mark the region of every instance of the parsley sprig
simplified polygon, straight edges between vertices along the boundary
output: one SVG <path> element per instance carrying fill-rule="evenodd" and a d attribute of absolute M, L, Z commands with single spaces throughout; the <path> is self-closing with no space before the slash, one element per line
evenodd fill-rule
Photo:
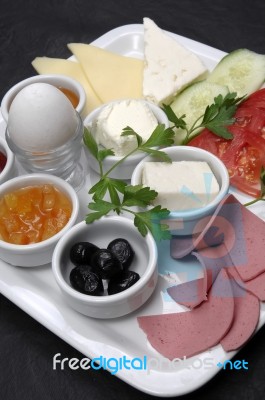
<path fill-rule="evenodd" d="M 140 185 L 133 186 L 122 180 L 110 178 L 110 173 L 127 158 L 140 151 L 160 159 L 165 162 L 171 162 L 169 156 L 159 148 L 173 145 L 176 133 L 174 129 L 179 128 L 187 132 L 182 144 L 187 144 L 194 136 L 198 135 L 198 128 L 207 128 L 217 135 L 226 139 L 232 139 L 233 135 L 227 130 L 227 126 L 234 122 L 233 116 L 236 110 L 238 103 L 242 101 L 243 97 L 237 98 L 235 93 L 230 93 L 225 96 L 219 95 L 214 99 L 214 103 L 206 108 L 205 112 L 188 128 L 184 115 L 177 117 L 169 105 L 163 105 L 163 108 L 169 120 L 174 125 L 170 128 L 165 128 L 165 124 L 158 124 L 149 139 L 144 143 L 142 137 L 130 127 L 124 128 L 121 134 L 123 136 L 135 136 L 137 144 L 135 148 L 113 165 L 108 171 L 104 171 L 103 166 L 103 162 L 106 157 L 111 155 L 115 155 L 112 149 L 104 149 L 100 148 L 89 130 L 85 127 L 83 139 L 86 146 L 99 165 L 100 178 L 98 182 L 90 188 L 89 193 L 92 197 L 92 201 L 88 205 L 89 212 L 86 218 L 86 223 L 91 223 L 100 218 L 107 215 L 112 212 L 116 212 L 119 216 L 123 212 L 132 214 L 134 218 L 134 223 L 140 233 L 145 236 L 149 230 L 156 239 L 169 239 L 171 236 L 166 224 L 161 223 L 161 219 L 165 219 L 169 216 L 169 211 L 159 205 L 154 207 L 150 206 L 159 193 L 147 187 Z M 263 189 L 262 196 L 265 196 L 265 173 L 263 170 Z M 134 211 L 139 208 L 143 211 Z"/>
<path fill-rule="evenodd" d="M 214 103 L 206 107 L 205 113 L 196 119 L 189 129 L 185 120 L 186 115 L 185 114 L 179 117 L 176 116 L 170 105 L 163 104 L 163 108 L 170 122 L 172 122 L 174 128 L 186 131 L 186 135 L 182 142 L 185 146 L 191 139 L 200 134 L 199 130 L 202 128 L 208 128 L 210 131 L 219 136 L 226 139 L 232 139 L 233 137 L 232 133 L 228 131 L 227 126 L 232 124 L 235 120 L 233 116 L 236 110 L 238 104 L 242 101 L 244 97 L 237 97 L 237 93 L 228 93 L 224 98 L 221 94 L 214 98 Z"/>
<path fill-rule="evenodd" d="M 170 211 L 160 206 L 150 207 L 153 200 L 157 197 L 158 193 L 150 188 L 139 185 L 132 186 L 122 180 L 110 178 L 109 174 L 126 159 L 133 154 L 140 151 L 159 158 L 163 161 L 167 162 L 171 162 L 170 157 L 164 152 L 155 148 L 171 146 L 174 142 L 174 131 L 170 128 L 165 128 L 165 124 L 159 124 L 155 129 L 147 141 L 143 142 L 142 137 L 135 132 L 132 128 L 126 127 L 122 132 L 121 136 L 135 136 L 137 145 L 133 150 L 114 164 L 108 171 L 104 172 L 103 167 L 103 162 L 106 157 L 115 153 L 110 149 L 100 149 L 91 133 L 86 127 L 84 131 L 84 142 L 90 152 L 99 163 L 100 179 L 89 191 L 92 196 L 92 201 L 87 205 L 90 211 L 86 218 L 86 223 L 91 223 L 113 211 L 119 215 L 123 212 L 131 213 L 134 217 L 134 224 L 142 235 L 145 236 L 149 230 L 157 240 L 168 239 L 171 237 L 166 224 L 160 223 L 160 219 L 166 218 Z M 143 208 L 143 211 L 135 211 L 135 207 Z M 105 196 L 109 196 L 110 201 L 105 200 Z"/>

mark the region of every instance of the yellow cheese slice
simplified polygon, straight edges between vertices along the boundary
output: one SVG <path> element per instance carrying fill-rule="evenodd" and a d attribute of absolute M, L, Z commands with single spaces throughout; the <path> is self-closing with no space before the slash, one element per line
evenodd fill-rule
<path fill-rule="evenodd" d="M 122 56 L 100 48 L 91 45 L 79 43 L 72 43 L 67 45 L 70 50 L 75 56 L 81 65 L 89 81 L 100 99 L 104 102 L 124 98 L 142 98 L 143 61 L 138 59 Z"/>
<path fill-rule="evenodd" d="M 84 117 L 96 108 L 100 106 L 102 103 L 94 91 L 86 77 L 79 63 L 74 61 L 61 59 L 57 58 L 41 57 L 37 57 L 33 60 L 32 64 L 36 71 L 40 74 L 62 74 L 70 77 L 78 81 L 83 87 L 86 93 L 86 103 L 82 115 Z"/>

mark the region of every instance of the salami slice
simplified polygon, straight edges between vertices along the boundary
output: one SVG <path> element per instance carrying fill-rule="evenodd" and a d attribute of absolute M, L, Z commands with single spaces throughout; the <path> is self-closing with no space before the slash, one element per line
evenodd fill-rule
<path fill-rule="evenodd" d="M 260 312 L 260 303 L 258 298 L 247 290 L 246 290 L 241 286 L 230 276 L 230 278 L 232 281 L 232 288 L 234 296 L 234 319 L 232 325 L 229 330 L 227 334 L 222 338 L 220 342 L 222 346 L 225 351 L 230 351 L 239 349 L 242 345 L 246 343 L 253 334 L 257 326 L 259 320 Z"/>
<path fill-rule="evenodd" d="M 193 308 L 200 304 L 207 299 L 207 295 L 206 278 L 201 278 L 195 280 L 186 282 L 178 285 L 167 288 L 167 291 L 170 297 L 176 302 L 189 308 Z"/>
<path fill-rule="evenodd" d="M 265 301 L 265 273 L 263 273 L 259 275 L 251 280 L 246 282 L 246 286 L 247 290 L 248 290 L 254 294 L 258 297 L 260 301 Z"/>
<path fill-rule="evenodd" d="M 227 271 L 221 270 L 213 285 L 209 294 L 208 301 L 203 302 L 200 306 L 190 311 L 178 313 L 138 317 L 138 322 L 141 329 L 145 332 L 150 343 L 160 354 L 171 360 L 177 358 L 182 359 L 185 355 L 187 358 L 202 352 L 218 344 L 228 331 L 232 323 L 234 314 L 234 302 L 232 288 L 226 272 Z"/>
<path fill-rule="evenodd" d="M 243 281 L 247 281 L 252 279 L 265 272 L 265 261 L 263 251 L 261 251 L 265 246 L 265 223 L 258 217 L 246 208 L 247 207 L 242 206 L 241 207 L 243 218 L 244 240 L 246 248 L 246 252 L 247 258 L 245 262 L 234 262 L 237 260 L 233 260 L 236 267 Z"/>
<path fill-rule="evenodd" d="M 222 268 L 232 266 L 232 262 L 224 243 L 219 245 L 220 246 L 206 248 L 192 253 L 197 258 L 201 265 L 203 270 L 203 278 L 176 285 L 168 288 L 167 291 L 171 298 L 180 304 L 190 308 L 193 308 L 197 306 L 207 299 L 207 294 L 219 273 Z"/>

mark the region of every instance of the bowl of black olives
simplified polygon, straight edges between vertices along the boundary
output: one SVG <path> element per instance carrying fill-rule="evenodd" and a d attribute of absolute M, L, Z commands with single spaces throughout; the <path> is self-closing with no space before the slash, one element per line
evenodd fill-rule
<path fill-rule="evenodd" d="M 155 242 L 151 234 L 142 237 L 130 219 L 119 216 L 108 216 L 88 225 L 83 221 L 73 227 L 61 238 L 54 251 L 52 263 L 53 274 L 65 300 L 72 308 L 85 315 L 96 318 L 114 318 L 122 316 L 134 311 L 145 303 L 154 291 L 157 281 L 158 274 L 157 269 L 157 251 Z"/>

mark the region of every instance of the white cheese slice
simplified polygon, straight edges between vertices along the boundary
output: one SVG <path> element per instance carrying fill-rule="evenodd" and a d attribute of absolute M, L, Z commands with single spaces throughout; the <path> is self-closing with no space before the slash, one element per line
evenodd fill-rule
<path fill-rule="evenodd" d="M 94 91 L 91 85 L 87 79 L 79 63 L 69 60 L 60 59 L 56 58 L 42 57 L 37 57 L 31 62 L 36 71 L 40 74 L 62 74 L 70 77 L 78 81 L 83 87 L 85 91 L 86 95 L 86 103 L 82 115 L 86 116 L 92 111 L 96 108 L 100 106 L 102 103 Z"/>
<path fill-rule="evenodd" d="M 193 53 L 181 45 L 173 38 L 163 31 L 149 18 L 144 18 L 144 60 L 143 83 L 143 94 L 144 98 L 157 104 L 170 103 L 175 95 L 194 80 L 204 74 L 207 70 L 199 58 Z"/>
<path fill-rule="evenodd" d="M 103 103 L 118 99 L 127 98 L 142 98 L 142 87 L 143 65 L 143 61 L 138 59 L 119 55 L 103 49 L 91 45 L 79 43 L 72 43 L 67 45 L 71 51 L 75 56 L 81 65 L 87 78 L 94 89 L 96 93 Z"/>
<path fill-rule="evenodd" d="M 219 191 L 219 185 L 210 167 L 206 162 L 194 161 L 182 161 L 178 162 L 167 163 L 163 162 L 145 162 L 143 167 L 142 178 L 142 184 L 158 192 L 158 195 L 152 204 L 156 205 L 160 205 L 172 211 L 178 211 L 189 210 L 204 207 L 216 197 Z"/>

